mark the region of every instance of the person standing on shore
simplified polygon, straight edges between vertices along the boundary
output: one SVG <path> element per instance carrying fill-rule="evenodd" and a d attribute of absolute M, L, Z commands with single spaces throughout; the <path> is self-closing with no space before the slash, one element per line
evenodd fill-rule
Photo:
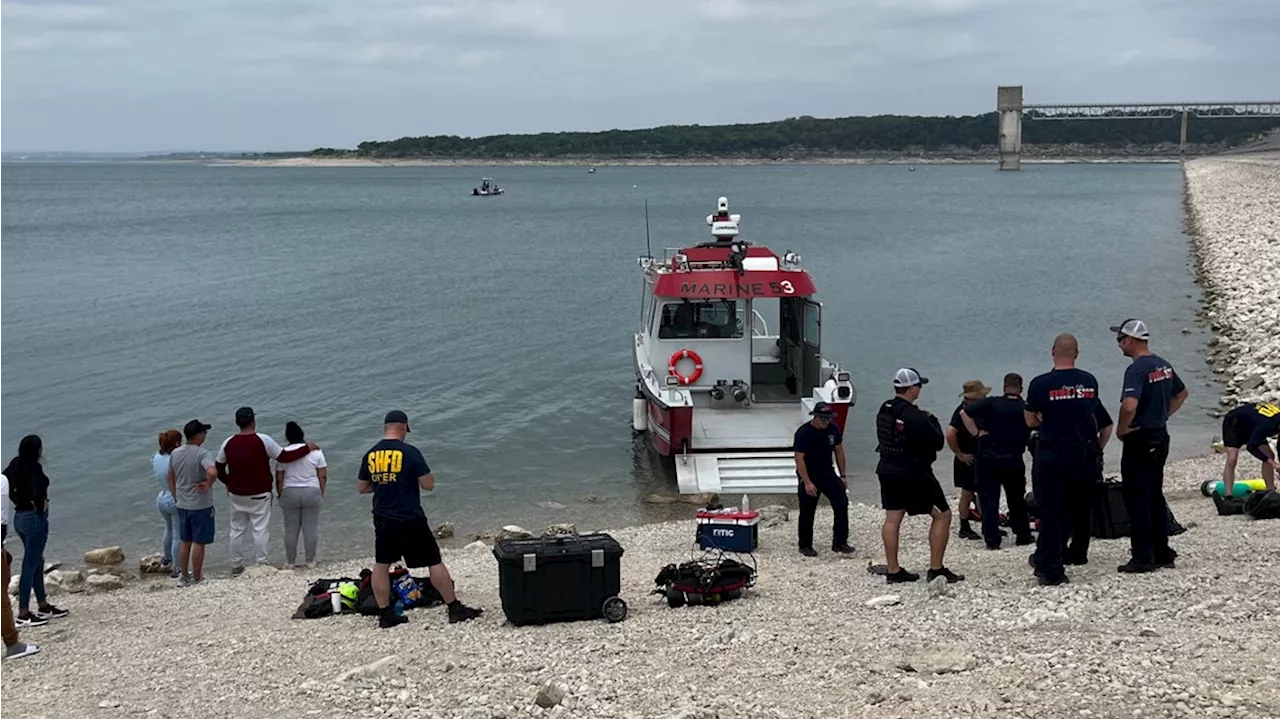
<path fill-rule="evenodd" d="M 1053 371 L 1034 377 L 1028 389 L 1024 410 L 1024 421 L 1029 428 L 1038 429 L 1033 466 L 1032 484 L 1040 518 L 1040 528 L 1035 551 L 1028 559 L 1040 584 L 1050 586 L 1068 583 L 1064 565 L 1064 549 L 1069 533 L 1080 533 L 1079 522 L 1083 521 L 1083 534 L 1087 538 L 1089 531 L 1088 519 L 1096 480 L 1099 427 L 1095 418 L 1100 402 L 1096 377 L 1074 366 L 1079 353 L 1077 338 L 1064 332 L 1055 338 L 1052 349 Z"/>
<path fill-rule="evenodd" d="M 958 512 L 960 519 L 960 528 L 957 535 L 961 539 L 975 540 L 983 538 L 970 526 L 971 510 L 978 489 L 976 481 L 975 465 L 977 444 L 976 435 L 968 432 L 960 417 L 961 411 L 971 404 L 987 397 L 991 389 L 980 380 L 970 380 L 963 384 L 960 404 L 953 411 L 949 424 L 945 431 L 946 442 L 954 454 L 953 465 L 954 484 L 960 491 L 958 503 Z"/>
<path fill-rule="evenodd" d="M 34 644 L 21 642 L 15 622 L 7 590 L 10 581 L 12 557 L 4 546 L 7 541 L 7 534 L 9 529 L 11 504 L 9 497 L 10 486 L 7 476 L 0 473 L 0 548 L 3 572 L 0 586 L 5 592 L 0 620 L 0 630 L 3 635 L 4 651 L 3 660 L 17 659 L 37 653 L 40 649 Z M 46 618 L 28 626 L 42 625 L 48 622 Z"/>
<path fill-rule="evenodd" d="M 168 475 L 168 486 L 178 508 L 180 546 L 178 559 L 179 587 L 202 583 L 205 547 L 213 541 L 215 532 L 215 518 L 212 488 L 219 478 L 213 456 L 203 446 L 211 426 L 194 419 L 184 425 L 186 444 L 171 451 Z"/>
<path fill-rule="evenodd" d="M 253 546 L 255 563 L 266 565 L 269 560 L 268 553 L 272 499 L 273 474 L 271 459 L 283 464 L 299 460 L 319 447 L 311 443 L 296 449 L 286 451 L 268 435 L 256 432 L 256 418 L 252 407 L 240 407 L 234 415 L 239 432 L 223 442 L 217 454 L 216 465 L 219 479 L 226 484 L 231 511 L 230 522 L 230 558 L 233 576 L 244 572 L 243 546 L 247 535 Z"/>
<path fill-rule="evenodd" d="M 1131 560 L 1117 569 L 1123 573 L 1145 573 L 1161 568 L 1174 568 L 1177 554 L 1168 544 L 1167 504 L 1163 493 L 1164 467 L 1169 451 L 1168 419 L 1183 405 L 1188 395 L 1187 389 L 1170 364 L 1149 350 L 1149 330 L 1141 319 L 1129 319 L 1109 329 L 1115 333 L 1119 349 L 1133 361 L 1126 370 L 1116 434 L 1122 443 L 1121 474 L 1123 495 L 1130 522 Z"/>
<path fill-rule="evenodd" d="M 1239 452 L 1242 447 L 1262 462 L 1261 474 L 1268 491 L 1275 491 L 1275 474 L 1280 464 L 1269 445 L 1268 438 L 1280 434 L 1280 405 L 1260 402 L 1242 404 L 1223 417 L 1222 432 L 1223 443 L 1226 450 L 1226 461 L 1223 472 L 1224 496 L 1232 496 Z"/>
<path fill-rule="evenodd" d="M 799 479 L 798 494 L 800 514 L 798 525 L 799 552 L 811 558 L 819 554 L 813 546 L 813 528 L 820 495 L 826 496 L 833 510 L 832 552 L 850 554 L 856 550 L 848 544 L 849 531 L 846 463 L 841 430 L 833 421 L 836 413 L 827 402 L 817 402 L 811 414 L 812 420 L 802 425 L 794 435 L 793 445 L 797 475 Z"/>
<path fill-rule="evenodd" d="M 168 476 L 171 452 L 182 444 L 182 434 L 172 429 L 159 433 L 159 449 L 152 459 L 153 472 L 161 487 L 156 499 L 156 507 L 166 523 L 162 549 L 162 568 L 171 571 L 171 578 L 176 579 L 181 576 L 174 564 L 179 555 L 181 542 L 179 528 L 179 519 L 176 502 L 168 487 Z"/>
<path fill-rule="evenodd" d="M 900 529 L 905 516 L 928 514 L 932 519 L 929 535 L 930 563 L 927 575 L 929 582 L 942 575 L 950 583 L 964 580 L 964 576 L 951 572 L 943 563 L 949 536 L 951 514 L 946 497 L 931 467 L 944 443 L 944 435 L 937 417 L 915 405 L 927 380 L 911 367 L 897 370 L 893 382 L 895 397 L 880 406 L 876 418 L 879 460 L 877 470 L 885 516 L 882 533 L 887 565 L 886 582 L 890 583 L 915 582 L 920 576 L 901 567 L 899 563 Z"/>
<path fill-rule="evenodd" d="M 379 609 L 379 628 L 391 628 L 407 622 L 408 618 L 396 612 L 391 597 L 390 566 L 402 559 L 409 569 L 428 567 L 430 581 L 447 605 L 449 622 L 454 623 L 472 620 L 481 616 L 483 610 L 466 606 L 457 599 L 452 578 L 442 559 L 439 547 L 422 508 L 420 490 L 433 491 L 435 479 L 422 453 L 404 440 L 410 430 L 407 415 L 401 411 L 391 411 L 384 417 L 384 438 L 365 453 L 358 476 L 357 489 L 360 494 L 373 494 L 372 509 L 375 537 L 375 564 L 371 576 L 373 593 Z"/>
<path fill-rule="evenodd" d="M 977 457 L 975 471 L 982 518 L 982 535 L 988 549 L 999 550 L 1004 536 L 999 527 L 999 510 L 1001 489 L 1005 493 L 1009 509 L 1009 522 L 1018 546 L 1031 544 L 1034 540 L 1031 535 L 1026 502 L 1026 467 L 1023 459 L 1030 431 L 1025 420 L 1025 405 L 1022 398 L 1023 380 L 1020 374 L 1010 373 L 1004 376 L 1002 396 L 982 399 L 966 406 L 959 413 L 967 434 L 978 438 Z"/>
<path fill-rule="evenodd" d="M 11 460 L 2 472 L 10 481 L 9 497 L 14 511 L 13 525 L 24 546 L 24 555 L 19 575 L 18 612 L 15 622 L 17 627 L 32 626 L 39 622 L 35 620 L 65 617 L 69 612 L 50 604 L 47 600 L 44 582 L 44 553 L 49 533 L 48 513 L 50 480 L 45 474 L 41 463 L 43 447 L 41 437 L 29 434 L 20 441 L 17 455 Z M 34 593 L 37 603 L 37 611 L 33 613 L 29 608 L 30 597 Z"/>
<path fill-rule="evenodd" d="M 318 547 L 318 522 L 327 483 L 327 464 L 323 452 L 317 449 L 299 460 L 279 466 L 276 472 L 276 489 L 284 515 L 286 563 L 283 568 L 289 570 L 295 566 L 299 533 L 304 537 L 305 553 L 303 566 L 308 567 L 314 565 Z M 305 447 L 305 436 L 301 427 L 291 420 L 286 426 L 287 451 Z"/>

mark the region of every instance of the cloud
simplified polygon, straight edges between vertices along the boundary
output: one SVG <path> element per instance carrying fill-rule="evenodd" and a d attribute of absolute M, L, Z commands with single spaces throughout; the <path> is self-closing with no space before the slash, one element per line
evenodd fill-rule
<path fill-rule="evenodd" d="M 320 145 L 351 146 L 362 140 L 434 133 L 468 134 L 765 120 L 805 114 L 965 114 L 991 110 L 996 84 L 1025 84 L 1028 101 L 1131 101 L 1152 98 L 1279 96 L 1273 47 L 1280 45 L 1280 3 L 1262 0 L 1179 3 L 1166 0 L 656 0 L 371 0 L 205 0 L 199 3 L 110 0 L 53 3 L 7 0 L 3 5 L 4 116 L 6 149 L 303 148 Z"/>

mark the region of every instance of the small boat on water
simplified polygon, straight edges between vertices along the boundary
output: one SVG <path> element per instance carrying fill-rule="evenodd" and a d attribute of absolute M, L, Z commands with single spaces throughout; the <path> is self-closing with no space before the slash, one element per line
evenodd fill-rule
<path fill-rule="evenodd" d="M 482 184 L 477 188 L 473 188 L 472 196 L 493 196 L 505 194 L 505 189 L 498 187 L 495 181 L 491 178 L 482 178 Z"/>
<path fill-rule="evenodd" d="M 596 172 L 596 168 L 594 167 L 590 167 L 586 170 L 588 174 L 595 174 Z"/>
<path fill-rule="evenodd" d="M 646 433 L 658 455 L 673 458 L 680 493 L 795 493 L 797 484 L 792 447 L 793 435 L 819 401 L 832 404 L 840 428 L 857 398 L 849 374 L 821 354 L 821 303 L 813 299 L 817 289 L 795 253 L 778 254 L 767 248 L 738 239 L 741 216 L 729 213 L 727 198 L 719 198 L 717 211 L 707 217 L 713 240 L 665 252 L 661 259 L 651 256 L 638 258 L 645 288 L 639 328 L 634 337 L 634 364 L 637 388 L 633 408 L 633 430 Z"/>

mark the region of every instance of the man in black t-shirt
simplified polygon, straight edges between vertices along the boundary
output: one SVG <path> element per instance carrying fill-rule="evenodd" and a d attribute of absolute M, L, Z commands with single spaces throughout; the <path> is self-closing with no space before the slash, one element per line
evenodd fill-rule
<path fill-rule="evenodd" d="M 847 543 L 849 534 L 847 484 L 845 477 L 846 460 L 842 442 L 842 432 L 834 422 L 835 411 L 827 402 L 817 402 L 810 414 L 814 418 L 797 429 L 794 437 L 793 446 L 797 475 L 799 479 L 798 494 L 800 513 L 798 525 L 799 551 L 806 556 L 818 556 L 813 546 L 813 525 L 820 494 L 826 496 L 832 507 L 834 518 L 831 551 L 850 555 L 855 549 Z"/>
<path fill-rule="evenodd" d="M 1002 538 L 998 518 L 1001 489 L 1005 493 L 1009 508 L 1009 522 L 1018 546 L 1032 543 L 1025 496 L 1026 488 L 1026 469 L 1023 459 L 1030 430 L 1026 423 L 1022 396 L 1023 382 L 1021 375 L 1012 372 L 1004 377 L 1002 396 L 985 398 L 968 405 L 959 413 L 967 434 L 977 438 L 977 456 L 975 467 L 982 519 L 982 535 L 989 549 L 999 550 Z"/>
<path fill-rule="evenodd" d="M 929 514 L 932 518 L 929 534 L 930 553 L 929 582 L 942 575 L 950 583 L 964 580 L 964 576 L 951 572 L 943 563 L 948 540 L 951 515 L 946 497 L 931 467 L 944 443 L 943 432 L 937 418 L 916 406 L 923 386 L 928 380 L 911 367 L 897 370 L 893 382 L 895 397 L 881 404 L 876 416 L 877 448 L 880 458 L 876 470 L 881 490 L 881 503 L 886 513 L 882 533 L 887 565 L 886 583 L 915 582 L 921 577 L 899 565 L 899 545 L 901 525 L 906 515 Z"/>
<path fill-rule="evenodd" d="M 1182 406 L 1188 395 L 1186 387 L 1168 362 L 1153 354 L 1148 347 L 1149 331 L 1144 321 L 1129 319 L 1111 328 L 1122 352 L 1133 361 L 1124 374 L 1124 386 L 1116 433 L 1123 445 L 1121 464 L 1122 490 L 1130 524 L 1131 560 L 1117 569 L 1123 573 L 1145 573 L 1161 568 L 1174 568 L 1177 554 L 1169 545 L 1166 501 L 1163 493 L 1164 467 L 1169 451 L 1168 419 Z"/>
<path fill-rule="evenodd" d="M 1223 473 L 1224 496 L 1232 496 L 1235 478 L 1235 471 L 1240 449 L 1244 448 L 1262 462 L 1262 477 L 1268 491 L 1275 491 L 1275 472 L 1280 465 L 1269 445 L 1268 438 L 1280 434 L 1280 405 L 1265 402 L 1243 404 L 1224 415 L 1222 427 L 1222 437 L 1226 452 L 1226 461 Z"/>
<path fill-rule="evenodd" d="M 975 466 L 977 443 L 976 436 L 968 432 L 960 416 L 962 410 L 971 404 L 987 397 L 991 389 L 980 380 L 972 380 L 964 382 L 960 396 L 963 402 L 954 409 L 948 426 L 945 431 L 946 442 L 954 454 L 953 465 L 953 476 L 954 484 L 960 491 L 958 503 L 960 526 L 957 536 L 963 539 L 977 540 L 983 538 L 970 527 L 971 509 L 978 489 L 976 481 Z"/>
<path fill-rule="evenodd" d="M 407 414 L 393 410 L 384 418 L 384 438 L 366 453 L 359 472 L 358 491 L 362 494 L 373 494 L 373 519 L 375 531 L 375 563 L 371 578 L 372 589 L 380 611 L 379 626 L 385 629 L 407 622 L 408 618 L 394 611 L 389 574 L 391 565 L 403 559 L 408 568 L 428 567 L 431 582 L 447 605 L 450 624 L 480 617 L 482 610 L 463 605 L 456 597 L 451 576 L 444 564 L 434 534 L 429 526 L 420 502 L 420 489 L 434 490 L 435 479 L 424 457 L 418 449 L 404 441 L 409 429 Z"/>
<path fill-rule="evenodd" d="M 1078 545 L 1087 553 L 1087 544 L 1079 545 L 1083 537 L 1087 543 L 1094 490 L 1098 475 L 1098 459 L 1104 439 L 1096 418 L 1100 404 L 1097 380 L 1093 375 L 1075 367 L 1079 344 L 1072 334 L 1062 334 L 1055 338 L 1052 350 L 1054 369 L 1033 379 L 1028 389 L 1024 411 L 1025 422 L 1029 428 L 1038 428 L 1032 480 L 1034 495 L 1040 512 L 1040 528 L 1035 551 L 1030 560 L 1041 585 L 1057 585 L 1068 581 L 1064 568 L 1064 549 L 1068 536 L 1075 535 L 1074 551 Z"/>

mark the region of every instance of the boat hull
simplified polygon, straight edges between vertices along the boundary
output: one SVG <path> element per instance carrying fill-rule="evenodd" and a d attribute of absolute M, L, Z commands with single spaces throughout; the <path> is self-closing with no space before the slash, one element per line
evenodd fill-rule
<path fill-rule="evenodd" d="M 666 457 L 683 455 L 691 445 L 693 407 L 668 407 L 646 393 L 646 409 L 648 416 L 648 427 L 647 432 L 650 443 L 659 455 Z"/>

